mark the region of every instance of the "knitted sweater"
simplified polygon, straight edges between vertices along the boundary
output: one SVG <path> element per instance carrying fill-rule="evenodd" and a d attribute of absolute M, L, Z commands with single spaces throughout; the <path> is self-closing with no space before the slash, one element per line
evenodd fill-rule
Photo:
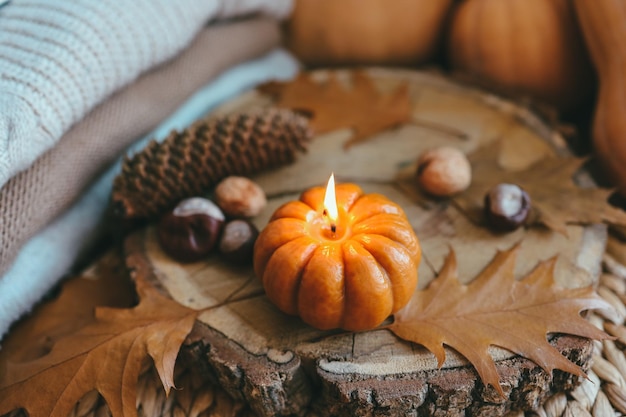
<path fill-rule="evenodd" d="M 185 47 L 204 24 L 213 19 L 220 19 L 256 12 L 264 12 L 281 18 L 290 11 L 291 0 L 13 0 L 0 9 L 0 188 L 16 173 L 26 168 L 39 156 L 52 147 L 69 128 L 99 103 L 121 87 L 131 82 L 144 71 L 170 58 Z"/>

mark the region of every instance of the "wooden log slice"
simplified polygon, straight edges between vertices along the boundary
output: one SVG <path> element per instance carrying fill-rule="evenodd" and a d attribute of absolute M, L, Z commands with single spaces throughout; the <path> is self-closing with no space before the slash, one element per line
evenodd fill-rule
<path fill-rule="evenodd" d="M 485 388 L 472 367 L 450 348 L 441 370 L 432 354 L 419 346 L 399 339 L 385 329 L 356 333 L 317 330 L 282 313 L 269 302 L 251 268 L 229 266 L 216 255 L 203 262 L 183 265 L 174 261 L 161 251 L 152 226 L 129 237 L 125 245 L 130 268 L 149 267 L 154 283 L 180 303 L 193 308 L 204 309 L 182 352 L 191 365 L 214 379 L 235 398 L 246 402 L 260 416 L 317 414 L 324 415 L 501 415 L 512 409 L 533 409 L 552 393 L 573 388 L 578 382 L 577 378 L 558 371 L 549 376 L 535 364 L 497 347 L 492 348 L 506 396 L 501 398 L 493 388 Z M 568 226 L 567 236 L 540 228 L 521 229 L 502 236 L 472 223 L 462 211 L 448 200 L 432 200 L 420 194 L 411 182 L 417 156 L 427 148 L 449 144 L 468 152 L 501 140 L 501 165 L 512 170 L 522 169 L 546 155 L 567 152 L 561 136 L 528 110 L 483 92 L 457 84 L 438 75 L 416 71 L 373 69 L 368 71 L 381 92 L 393 90 L 399 83 L 408 81 L 413 108 L 413 122 L 379 134 L 345 151 L 342 146 L 352 133 L 346 129 L 315 137 L 308 153 L 292 165 L 254 177 L 269 196 L 269 205 L 254 221 L 262 229 L 275 209 L 284 202 L 295 199 L 308 187 L 324 184 L 332 170 L 339 181 L 357 182 L 366 192 L 380 192 L 404 207 L 423 247 L 419 290 L 434 278 L 450 248 L 457 253 L 460 280 L 467 282 L 477 275 L 498 251 L 522 242 L 515 275 L 522 277 L 540 262 L 559 254 L 555 280 L 568 287 L 587 286 L 598 278 L 607 233 L 603 226 Z M 592 343 L 584 338 L 555 335 L 550 342 L 569 358 L 585 369 L 590 358 Z M 219 108 L 214 115 L 272 105 L 270 97 L 251 91 Z M 337 71 L 340 81 L 350 83 L 350 72 Z M 329 73 L 321 71 L 315 74 L 321 82 Z"/>

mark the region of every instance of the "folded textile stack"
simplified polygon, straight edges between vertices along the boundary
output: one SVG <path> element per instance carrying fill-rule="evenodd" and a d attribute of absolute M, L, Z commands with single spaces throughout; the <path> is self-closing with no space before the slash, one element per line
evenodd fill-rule
<path fill-rule="evenodd" d="M 290 12 L 291 0 L 180 0 L 138 0 L 121 3 L 114 0 L 61 2 L 54 0 L 14 0 L 0 10 L 0 339 L 14 320 L 27 311 L 66 273 L 83 245 L 93 237 L 105 208 L 117 165 L 107 169 L 130 144 L 145 137 L 134 146 L 138 147 L 152 137 L 161 138 L 172 128 L 184 127 L 226 98 L 267 79 L 292 76 L 298 66 L 285 52 L 275 51 L 280 39 L 277 20 Z"/>

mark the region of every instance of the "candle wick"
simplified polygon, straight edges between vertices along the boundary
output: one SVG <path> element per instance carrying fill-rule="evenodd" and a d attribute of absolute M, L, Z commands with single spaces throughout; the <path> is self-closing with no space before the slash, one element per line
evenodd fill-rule
<path fill-rule="evenodd" d="M 332 233 L 335 234 L 336 232 L 336 226 L 329 217 L 328 214 L 328 210 L 325 208 L 323 211 L 322 215 L 327 219 L 330 224 L 330 228 Z"/>

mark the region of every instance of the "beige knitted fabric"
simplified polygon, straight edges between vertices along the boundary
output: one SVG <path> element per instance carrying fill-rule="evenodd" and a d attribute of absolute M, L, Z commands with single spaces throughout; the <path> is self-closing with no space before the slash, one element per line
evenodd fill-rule
<path fill-rule="evenodd" d="M 292 0 L 13 0 L 0 9 L 0 188 L 11 177 L 31 164 L 36 158 L 55 145 L 62 135 L 76 122 L 80 120 L 96 105 L 115 91 L 133 81 L 144 71 L 167 60 L 185 48 L 202 27 L 210 20 L 236 17 L 255 12 L 265 12 L 275 16 L 284 16 L 289 9 Z"/>
<path fill-rule="evenodd" d="M 41 157 L 28 169 L 13 177 L 0 191 L 0 275 L 6 271 L 21 247 L 28 239 L 68 207 L 88 184 L 131 143 L 149 131 L 201 86 L 207 83 L 222 71 L 236 64 L 267 52 L 279 43 L 278 23 L 268 18 L 254 18 L 225 24 L 214 24 L 202 30 L 192 44 L 179 56 L 141 76 L 137 81 L 117 93 L 96 108 L 64 135 L 56 146 Z"/>

